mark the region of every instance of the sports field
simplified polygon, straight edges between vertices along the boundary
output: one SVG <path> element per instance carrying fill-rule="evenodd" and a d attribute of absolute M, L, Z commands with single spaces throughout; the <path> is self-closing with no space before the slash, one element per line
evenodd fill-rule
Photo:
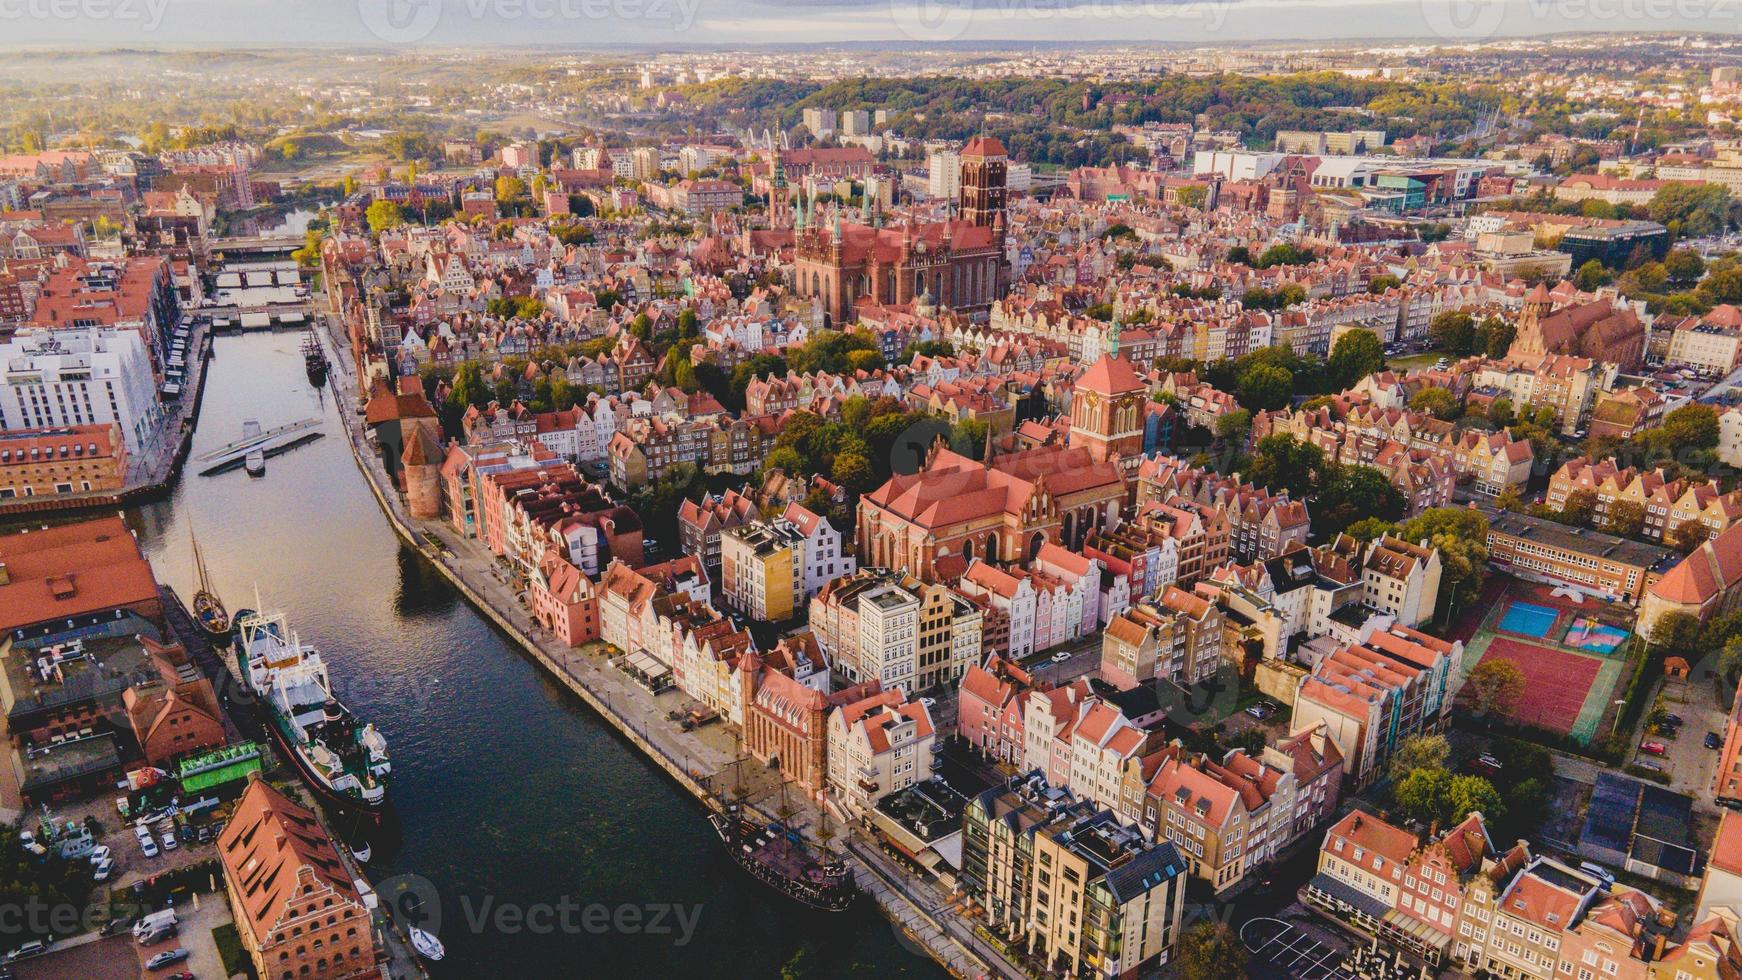
<path fill-rule="evenodd" d="M 1494 590 L 1485 589 L 1486 614 L 1467 640 L 1462 664 L 1465 676 L 1481 661 L 1504 658 L 1517 664 L 1526 679 L 1520 702 L 1505 716 L 1509 722 L 1570 736 L 1587 744 L 1596 738 L 1626 668 L 1626 629 L 1600 621 L 1617 619 L 1612 609 L 1592 598 L 1576 603 L 1544 586 L 1513 580 Z"/>

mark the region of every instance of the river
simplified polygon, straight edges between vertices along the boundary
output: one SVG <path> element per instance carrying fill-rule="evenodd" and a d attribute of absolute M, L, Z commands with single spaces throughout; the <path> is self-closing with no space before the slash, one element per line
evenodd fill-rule
<path fill-rule="evenodd" d="M 237 471 L 213 477 L 185 476 L 170 498 L 128 514 L 159 577 L 189 597 L 194 579 L 188 528 L 196 530 L 212 577 L 231 610 L 253 606 L 256 588 L 266 606 L 287 610 L 294 628 L 326 656 L 337 691 L 360 718 L 376 723 L 390 741 L 395 769 L 390 792 L 403 840 L 378 848 L 369 871 L 378 884 L 402 875 L 440 895 L 440 934 L 449 956 L 431 971 L 438 977 L 666 976 L 670 975 L 942 977 L 941 968 L 907 946 L 868 900 L 840 917 L 814 913 L 790 903 L 731 865 L 710 833 L 700 806 L 480 617 L 417 552 L 400 545 L 350 457 L 331 396 L 323 400 L 304 378 L 297 333 L 218 337 L 193 454 L 238 438 L 244 417 L 268 426 L 319 414 L 327 437 L 270 460 L 263 479 Z"/>

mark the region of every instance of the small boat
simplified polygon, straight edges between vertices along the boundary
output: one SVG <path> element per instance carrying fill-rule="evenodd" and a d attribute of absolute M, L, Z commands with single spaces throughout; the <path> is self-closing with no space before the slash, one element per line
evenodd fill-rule
<path fill-rule="evenodd" d="M 372 855 L 372 851 L 369 844 L 365 843 L 359 847 L 351 849 L 351 853 L 354 859 L 360 863 L 367 864 L 370 860 Z"/>
<path fill-rule="evenodd" d="M 302 345 L 302 351 L 305 361 L 305 367 L 309 382 L 317 387 L 324 385 L 327 375 L 329 364 L 319 340 L 311 329 Z"/>
<path fill-rule="evenodd" d="M 208 572 L 190 521 L 190 537 L 198 582 L 198 586 L 193 599 L 193 611 L 196 624 L 210 637 L 218 641 L 228 636 L 232 620 L 221 600 L 212 588 Z"/>
<path fill-rule="evenodd" d="M 407 927 L 412 945 L 419 955 L 431 961 L 441 961 L 445 955 L 445 948 L 433 934 L 416 927 Z"/>
<path fill-rule="evenodd" d="M 244 459 L 245 470 L 251 476 L 259 477 L 265 475 L 265 463 L 266 457 L 264 451 L 260 449 L 255 449 L 248 452 Z"/>

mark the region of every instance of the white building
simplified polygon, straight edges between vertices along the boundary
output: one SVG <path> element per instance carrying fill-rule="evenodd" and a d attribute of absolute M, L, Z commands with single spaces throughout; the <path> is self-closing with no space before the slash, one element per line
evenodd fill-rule
<path fill-rule="evenodd" d="M 857 568 L 855 556 L 843 552 L 841 534 L 823 517 L 798 504 L 789 504 L 783 515 L 784 519 L 798 529 L 805 537 L 802 562 L 803 592 L 807 599 L 817 594 L 826 583 L 837 577 L 852 575 Z"/>
<path fill-rule="evenodd" d="M 884 797 L 932 777 L 936 732 L 926 706 L 917 700 L 909 701 L 900 690 L 888 690 L 855 703 L 837 708 L 829 715 L 827 757 L 828 779 L 834 799 L 855 814 L 867 813 Z"/>
<path fill-rule="evenodd" d="M 936 150 L 928 155 L 928 175 L 927 194 L 934 199 L 957 199 L 960 194 L 960 158 L 958 152 L 951 150 Z"/>
<path fill-rule="evenodd" d="M 976 559 L 962 578 L 957 588 L 966 595 L 986 598 L 992 609 L 999 612 L 1008 622 L 1008 639 L 1006 647 L 998 652 L 1019 660 L 1034 652 L 1035 625 L 1038 602 L 1033 585 L 1026 577 L 1019 578 Z"/>
<path fill-rule="evenodd" d="M 118 423 L 129 454 L 150 452 L 164 417 L 149 354 L 138 331 L 93 328 L 86 330 L 24 330 L 0 348 L 0 361 L 5 367 L 5 391 L 0 396 L 0 430 L 94 424 Z"/>

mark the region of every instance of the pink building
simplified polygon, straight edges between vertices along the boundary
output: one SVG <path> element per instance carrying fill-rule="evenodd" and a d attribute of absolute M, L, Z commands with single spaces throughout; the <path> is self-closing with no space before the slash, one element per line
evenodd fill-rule
<path fill-rule="evenodd" d="M 598 596 L 591 581 L 554 546 L 548 549 L 529 583 L 529 596 L 534 619 L 571 647 L 601 638 Z"/>
<path fill-rule="evenodd" d="M 957 734 L 985 756 L 998 762 L 1021 766 L 1025 753 L 1023 716 L 1023 706 L 1029 690 L 1044 689 L 1045 685 L 1013 663 L 993 655 L 984 667 L 972 665 L 962 677 L 959 690 Z"/>

